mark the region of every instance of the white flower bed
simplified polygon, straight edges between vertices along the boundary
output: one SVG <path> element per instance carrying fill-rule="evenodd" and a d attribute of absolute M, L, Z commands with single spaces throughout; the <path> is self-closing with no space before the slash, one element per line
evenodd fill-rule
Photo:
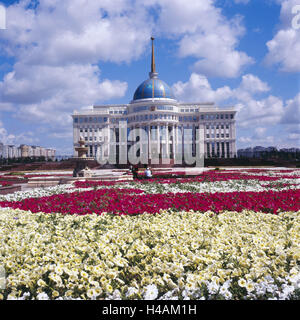
<path fill-rule="evenodd" d="M 71 184 L 64 184 L 66 185 L 61 185 L 42 188 L 35 188 L 30 190 L 22 191 L 17 191 L 13 193 L 5 195 L 0 195 L 0 201 L 19 201 L 23 200 L 27 198 L 38 198 L 55 194 L 68 193 L 76 192 L 77 190 L 78 192 L 90 190 L 94 189 L 92 188 L 76 188 Z"/>

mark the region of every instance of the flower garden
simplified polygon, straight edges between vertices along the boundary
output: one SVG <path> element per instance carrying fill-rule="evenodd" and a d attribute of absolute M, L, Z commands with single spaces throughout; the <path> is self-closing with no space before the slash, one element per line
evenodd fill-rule
<path fill-rule="evenodd" d="M 231 169 L 227 170 L 210 170 L 196 176 L 186 176 L 183 172 L 155 174 L 152 179 L 138 179 L 131 181 L 77 181 L 73 184 L 61 185 L 56 187 L 40 188 L 0 196 L 0 264 L 5 270 L 6 277 L 0 280 L 0 299 L 155 299 L 162 300 L 201 299 L 234 300 L 251 299 L 300 299 L 300 169 L 277 170 L 273 169 Z M 1 290 L 1 281 L 6 283 Z"/>

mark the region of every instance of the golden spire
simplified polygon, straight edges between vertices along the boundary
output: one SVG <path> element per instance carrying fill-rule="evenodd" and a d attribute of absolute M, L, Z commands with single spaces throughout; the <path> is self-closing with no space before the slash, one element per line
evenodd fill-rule
<path fill-rule="evenodd" d="M 154 48 L 154 39 L 156 38 L 152 37 L 151 36 L 152 44 L 152 59 L 151 68 L 151 72 L 153 73 L 157 72 L 155 70 L 155 63 Z"/>
<path fill-rule="evenodd" d="M 158 74 L 156 71 L 155 64 L 154 46 L 154 39 L 156 38 L 152 37 L 151 36 L 152 44 L 152 54 L 151 69 L 151 73 L 150 71 L 149 75 L 151 79 L 153 78 L 157 78 Z"/>

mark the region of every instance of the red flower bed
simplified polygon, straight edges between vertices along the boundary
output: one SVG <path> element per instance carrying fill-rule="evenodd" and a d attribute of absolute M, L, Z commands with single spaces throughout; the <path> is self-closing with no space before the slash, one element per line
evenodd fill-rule
<path fill-rule="evenodd" d="M 151 213 L 158 213 L 160 209 L 172 209 L 176 211 L 183 210 L 191 210 L 204 212 L 210 210 L 217 213 L 227 210 L 236 211 L 240 212 L 244 209 L 269 213 L 276 213 L 280 211 L 296 211 L 300 210 L 300 190 L 249 192 L 211 193 L 191 193 L 141 194 L 143 191 L 136 189 L 113 189 L 107 190 L 100 190 L 54 195 L 47 197 L 26 199 L 18 202 L 0 202 L 0 206 L 5 207 L 17 208 L 34 212 L 38 212 L 42 211 L 47 213 L 56 212 L 67 214 L 86 214 L 108 212 L 115 214 L 128 214 L 132 215 L 146 212 Z"/>
<path fill-rule="evenodd" d="M 14 182 L 10 181 L 0 181 L 0 187 L 4 187 L 9 186 L 14 184 Z"/>

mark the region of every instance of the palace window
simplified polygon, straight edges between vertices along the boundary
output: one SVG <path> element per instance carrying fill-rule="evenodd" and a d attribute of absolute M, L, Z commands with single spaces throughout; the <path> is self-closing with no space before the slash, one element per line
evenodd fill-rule
<path fill-rule="evenodd" d="M 137 112 L 146 111 L 149 109 L 148 106 L 137 106 L 139 107 L 134 107 L 133 110 L 133 112 Z"/>
<path fill-rule="evenodd" d="M 160 129 L 161 140 L 165 140 L 166 138 L 166 126 L 161 126 Z"/>
<path fill-rule="evenodd" d="M 157 110 L 163 110 L 172 111 L 173 109 L 173 107 L 171 106 L 157 106 Z"/>
<path fill-rule="evenodd" d="M 207 143 L 207 153 L 209 157 L 210 155 L 210 145 L 211 144 Z"/>

